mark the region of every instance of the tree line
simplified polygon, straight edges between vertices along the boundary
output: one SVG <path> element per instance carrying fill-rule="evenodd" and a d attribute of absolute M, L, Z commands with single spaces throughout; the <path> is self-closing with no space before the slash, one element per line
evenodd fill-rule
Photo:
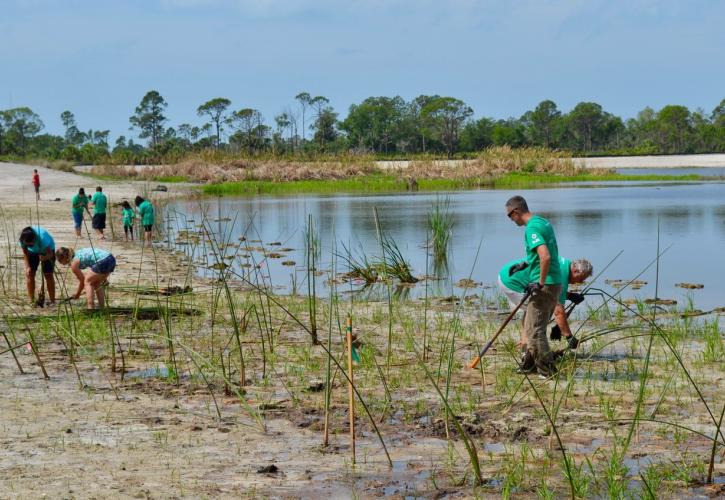
<path fill-rule="evenodd" d="M 110 130 L 81 130 L 71 110 L 60 115 L 65 132 L 63 136 L 41 133 L 44 125 L 40 117 L 28 107 L 0 110 L 0 156 L 38 157 L 90 164 L 107 162 L 124 163 L 166 162 L 180 159 L 192 152 L 213 149 L 241 155 L 296 155 L 327 153 L 371 154 L 382 157 L 428 154 L 452 156 L 476 152 L 490 146 L 540 146 L 571 151 L 578 154 L 668 154 L 725 152 L 725 98 L 710 112 L 700 109 L 693 111 L 682 105 L 667 105 L 658 110 L 646 107 L 633 118 L 625 120 L 606 111 L 596 102 L 581 102 L 568 112 L 562 112 L 553 100 L 545 100 L 518 118 L 496 119 L 487 117 L 475 118 L 473 109 L 460 99 L 436 95 L 421 95 L 409 101 L 399 97 L 370 97 L 358 104 L 351 105 L 345 118 L 341 120 L 327 97 L 301 92 L 269 124 L 259 110 L 252 108 L 233 109 L 231 100 L 219 96 L 197 106 L 198 124 L 181 123 L 172 127 L 166 115 L 168 104 L 158 91 L 153 90 L 146 93 L 129 118 L 130 127 L 145 143 L 138 143 L 122 134 L 111 147 L 109 143 Z"/>

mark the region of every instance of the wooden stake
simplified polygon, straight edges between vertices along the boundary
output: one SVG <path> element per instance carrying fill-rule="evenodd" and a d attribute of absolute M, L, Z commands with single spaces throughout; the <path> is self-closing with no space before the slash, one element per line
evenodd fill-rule
<path fill-rule="evenodd" d="M 349 422 L 351 446 L 352 458 L 352 463 L 355 464 L 356 462 L 355 458 L 356 454 L 355 449 L 354 402 L 353 380 L 352 331 L 352 320 L 350 315 L 348 315 L 346 321 L 347 356 L 348 360 L 348 370 L 349 382 L 348 386 L 349 400 Z"/>
<path fill-rule="evenodd" d="M 31 339 L 30 344 L 31 349 L 43 373 L 43 375 L 46 380 L 50 378 L 46 370 L 42 361 L 36 348 L 34 337 L 30 334 Z"/>
<path fill-rule="evenodd" d="M 6 331 L 2 331 L 2 334 L 8 346 L 8 349 L 11 353 L 21 374 L 25 374 L 14 351 L 14 349 L 18 347 L 19 346 L 13 347 L 11 344 L 5 332 Z M 3 351 L 6 352 L 8 351 Z"/>

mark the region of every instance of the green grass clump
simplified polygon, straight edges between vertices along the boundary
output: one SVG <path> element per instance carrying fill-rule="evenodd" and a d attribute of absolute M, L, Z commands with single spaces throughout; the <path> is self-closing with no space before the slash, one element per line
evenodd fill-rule
<path fill-rule="evenodd" d="M 343 179 L 284 181 L 285 182 L 251 180 L 204 185 L 203 192 L 209 195 L 255 195 L 259 194 L 346 193 L 400 192 L 408 190 L 408 181 L 393 175 L 372 174 Z M 679 176 L 657 175 L 589 174 L 567 175 L 524 173 L 508 173 L 500 177 L 453 179 L 417 179 L 418 189 L 422 191 L 447 191 L 483 188 L 498 188 L 527 187 L 574 182 L 648 181 L 695 181 L 704 179 L 697 175 L 683 175 Z"/>

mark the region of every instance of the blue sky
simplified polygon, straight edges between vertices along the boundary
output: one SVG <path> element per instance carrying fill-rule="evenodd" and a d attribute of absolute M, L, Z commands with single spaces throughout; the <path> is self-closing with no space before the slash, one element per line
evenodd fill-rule
<path fill-rule="evenodd" d="M 73 111 L 81 129 L 111 129 L 111 137 L 130 134 L 128 118 L 147 90 L 156 89 L 167 99 L 169 124 L 204 122 L 195 113 L 196 106 L 213 97 L 231 98 L 233 110 L 251 106 L 260 110 L 268 123 L 287 106 L 295 106 L 294 95 L 302 91 L 325 96 L 343 117 L 350 105 L 372 95 L 400 95 L 407 100 L 422 93 L 448 95 L 462 99 L 474 109 L 476 116 L 517 117 L 544 99 L 553 99 L 564 112 L 585 99 L 601 103 L 607 111 L 628 118 L 644 107 L 678 103 L 710 112 L 725 95 L 725 2 L 718 0 L 508 0 L 92 0 L 0 0 L 0 109 L 27 105 L 40 114 L 49 132 L 62 133 L 59 114 L 66 109 Z"/>

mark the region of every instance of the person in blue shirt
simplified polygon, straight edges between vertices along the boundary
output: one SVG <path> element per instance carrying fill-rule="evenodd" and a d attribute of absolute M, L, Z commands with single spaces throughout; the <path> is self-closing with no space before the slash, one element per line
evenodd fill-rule
<path fill-rule="evenodd" d="M 49 305 L 55 304 L 55 285 L 53 272 L 55 261 L 55 243 L 53 238 L 47 230 L 40 226 L 28 226 L 23 229 L 20 234 L 19 241 L 24 257 L 27 293 L 30 299 L 31 303 L 35 303 L 35 281 L 37 269 L 42 264 L 42 272 L 46 281 L 49 300 Z"/>
<path fill-rule="evenodd" d="M 100 248 L 83 248 L 75 250 L 64 247 L 60 247 L 56 252 L 56 256 L 59 263 L 70 266 L 71 270 L 79 282 L 78 288 L 72 298 L 76 299 L 80 298 L 81 293 L 85 290 L 87 305 L 87 309 L 95 309 L 94 296 L 98 298 L 99 309 L 105 305 L 105 295 L 103 287 L 111 273 L 116 269 L 116 258 L 109 252 Z"/>

